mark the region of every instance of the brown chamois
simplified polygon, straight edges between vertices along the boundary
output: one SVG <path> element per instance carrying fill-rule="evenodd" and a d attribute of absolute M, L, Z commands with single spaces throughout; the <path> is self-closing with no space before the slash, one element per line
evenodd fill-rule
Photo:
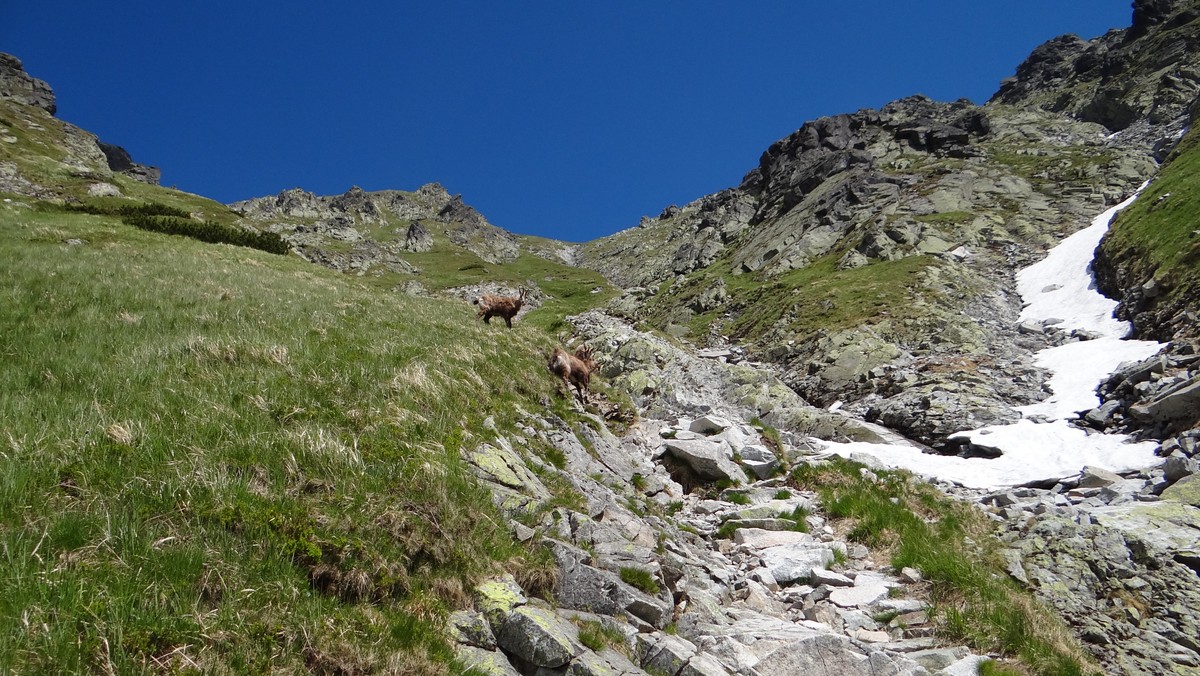
<path fill-rule="evenodd" d="M 583 403 L 587 403 L 588 390 L 591 373 L 596 370 L 597 365 L 593 358 L 593 353 L 591 348 L 585 345 L 578 348 L 573 355 L 557 347 L 549 354 L 548 361 L 549 370 L 560 377 L 565 385 L 569 394 L 571 385 L 575 385 L 577 398 Z"/>
<path fill-rule="evenodd" d="M 473 304 L 479 305 L 477 316 L 482 318 L 485 323 L 490 323 L 490 317 L 499 316 L 503 318 L 508 328 L 512 328 L 512 318 L 517 315 L 521 308 L 525 299 L 527 291 L 522 286 L 517 297 L 485 294 L 474 300 Z"/>

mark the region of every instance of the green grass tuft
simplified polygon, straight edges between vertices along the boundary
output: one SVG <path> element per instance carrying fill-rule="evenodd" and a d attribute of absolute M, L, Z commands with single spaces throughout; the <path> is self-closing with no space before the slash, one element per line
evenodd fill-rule
<path fill-rule="evenodd" d="M 652 573 L 643 569 L 634 567 L 622 567 L 619 572 L 620 579 L 624 582 L 648 594 L 654 595 L 658 593 L 660 588 L 658 581 Z"/>
<path fill-rule="evenodd" d="M 625 635 L 615 626 L 610 623 L 587 620 L 577 621 L 579 640 L 583 645 L 596 652 L 600 652 L 606 649 L 613 649 L 628 655 L 629 650 Z"/>

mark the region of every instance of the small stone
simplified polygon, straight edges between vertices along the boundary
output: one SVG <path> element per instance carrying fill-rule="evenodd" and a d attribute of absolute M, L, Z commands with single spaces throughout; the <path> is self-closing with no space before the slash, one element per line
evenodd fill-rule
<path fill-rule="evenodd" d="M 1098 488 L 1106 486 L 1122 481 L 1122 477 L 1108 470 L 1102 468 L 1090 466 L 1085 466 L 1081 472 L 1078 489 Z"/>
<path fill-rule="evenodd" d="M 891 641 L 891 637 L 887 632 L 881 631 L 872 631 L 865 629 L 858 629 L 850 634 L 853 639 L 866 643 L 886 643 Z"/>
<path fill-rule="evenodd" d="M 854 581 L 844 575 L 819 567 L 812 568 L 811 584 L 816 585 L 824 584 L 834 587 L 849 587 L 854 586 Z"/>
<path fill-rule="evenodd" d="M 830 594 L 830 601 L 836 605 L 843 607 L 855 607 L 868 605 L 886 596 L 888 592 L 888 586 L 877 580 L 869 580 L 862 582 L 856 579 L 856 587 L 834 589 Z"/>

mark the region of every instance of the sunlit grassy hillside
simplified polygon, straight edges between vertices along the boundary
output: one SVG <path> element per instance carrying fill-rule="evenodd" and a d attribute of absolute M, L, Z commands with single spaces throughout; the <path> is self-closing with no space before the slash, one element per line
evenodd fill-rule
<path fill-rule="evenodd" d="M 516 407 L 535 408 L 555 387 L 539 353 L 549 342 L 533 325 L 484 326 L 466 303 L 415 298 L 385 291 L 287 256 L 136 230 L 111 217 L 73 213 L 14 197 L 0 204 L 0 465 L 0 671 L 139 673 L 167 668 L 219 673 L 386 670 L 401 673 L 437 672 L 451 657 L 435 628 L 437 617 L 465 600 L 471 581 L 496 570 L 537 571 L 541 559 L 514 545 L 486 495 L 472 484 L 459 460 L 459 449 L 488 438 L 487 415 L 503 430 L 513 420 Z"/>

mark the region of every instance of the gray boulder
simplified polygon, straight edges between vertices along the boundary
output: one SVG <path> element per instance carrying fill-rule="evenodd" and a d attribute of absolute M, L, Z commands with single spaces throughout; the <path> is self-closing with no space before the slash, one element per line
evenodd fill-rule
<path fill-rule="evenodd" d="M 457 643 L 473 646 L 487 650 L 494 650 L 497 646 L 495 638 L 488 621 L 480 612 L 463 610 L 452 613 L 449 619 L 448 627 L 451 638 Z"/>
<path fill-rule="evenodd" d="M 802 580 L 806 581 L 810 579 L 814 569 L 827 567 L 835 561 L 833 551 L 830 546 L 814 541 L 810 543 L 801 543 L 781 545 L 764 549 L 760 555 L 765 566 L 777 582 L 784 584 Z"/>
<path fill-rule="evenodd" d="M 429 251 L 433 245 L 433 238 L 430 232 L 421 224 L 419 220 L 414 220 L 406 230 L 405 239 L 403 247 L 407 251 L 418 253 Z"/>
<path fill-rule="evenodd" d="M 539 667 L 555 668 L 564 666 L 586 649 L 578 640 L 578 634 L 574 625 L 560 618 L 551 610 L 527 606 L 516 609 L 508 618 L 497 637 L 499 646 L 521 662 Z"/>
<path fill-rule="evenodd" d="M 847 637 L 833 634 L 819 634 L 811 637 L 791 642 L 771 653 L 754 666 L 756 676 L 794 676 L 800 674 L 820 674 L 824 676 L 874 676 L 885 674 L 896 676 L 903 674 L 928 674 L 924 668 L 901 658 L 893 658 L 881 652 L 874 652 L 868 655 L 855 651 Z"/>
<path fill-rule="evenodd" d="M 742 448 L 739 452 L 741 459 L 741 464 L 759 479 L 769 478 L 779 466 L 779 461 L 776 455 L 765 446 L 758 444 L 752 444 Z"/>
<path fill-rule="evenodd" d="M 565 673 L 568 676 L 639 676 L 645 672 L 631 662 L 623 655 L 615 651 L 608 649 L 599 654 L 588 651 L 580 655 L 570 663 Z M 557 671 L 552 673 L 561 673 Z"/>
<path fill-rule="evenodd" d="M 698 653 L 696 646 L 689 641 L 677 636 L 657 633 L 653 634 L 639 634 L 637 638 L 637 658 L 646 672 L 670 674 L 681 676 L 728 676 L 729 672 L 710 656 Z"/>
<path fill-rule="evenodd" d="M 1155 423 L 1167 425 L 1173 425 L 1191 423 L 1195 423 L 1200 417 L 1200 376 L 1196 376 L 1161 392 L 1148 402 L 1136 404 L 1130 408 L 1130 414 L 1143 423 Z"/>
<path fill-rule="evenodd" d="M 582 550 L 562 542 L 549 541 L 561 574 L 554 589 L 554 598 L 561 607 L 620 617 L 626 613 L 656 628 L 663 628 L 671 621 L 672 605 L 664 600 L 645 593 L 623 582 L 618 575 L 610 571 L 597 568 L 586 563 L 590 555 Z"/>
<path fill-rule="evenodd" d="M 732 451 L 726 443 L 703 440 L 691 440 L 671 439 L 664 442 L 666 452 L 687 464 L 698 477 L 704 480 L 728 480 L 743 484 L 749 483 L 748 478 L 743 470 L 732 460 Z"/>
<path fill-rule="evenodd" d="M 1168 483 L 1173 484 L 1187 477 L 1197 473 L 1200 468 L 1200 460 L 1185 457 L 1181 454 L 1168 457 L 1163 464 L 1164 478 Z"/>

